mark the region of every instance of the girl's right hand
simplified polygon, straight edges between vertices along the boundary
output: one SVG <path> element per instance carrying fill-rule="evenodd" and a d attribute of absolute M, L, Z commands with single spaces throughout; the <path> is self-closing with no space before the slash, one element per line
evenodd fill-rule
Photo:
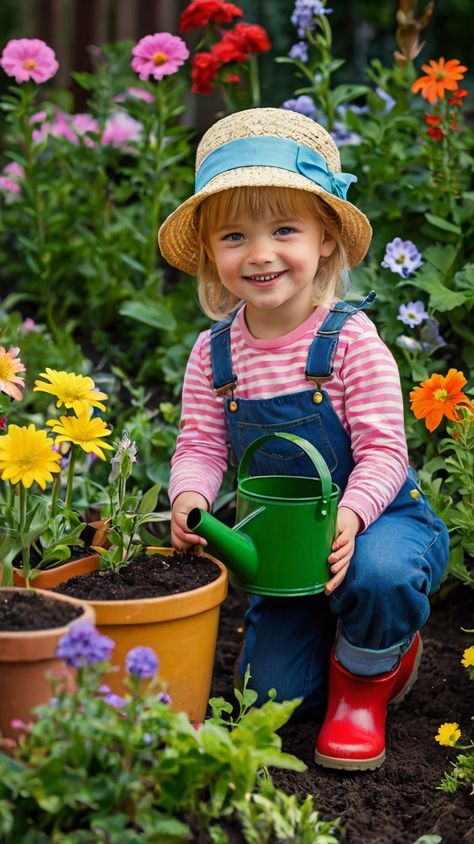
<path fill-rule="evenodd" d="M 172 505 L 171 526 L 171 538 L 173 547 L 179 550 L 185 550 L 191 546 L 197 544 L 205 546 L 207 542 L 204 538 L 190 532 L 187 527 L 187 517 L 189 513 L 193 508 L 197 507 L 201 509 L 208 510 L 208 502 L 201 494 L 189 491 L 190 492 L 184 492 L 177 496 Z"/>

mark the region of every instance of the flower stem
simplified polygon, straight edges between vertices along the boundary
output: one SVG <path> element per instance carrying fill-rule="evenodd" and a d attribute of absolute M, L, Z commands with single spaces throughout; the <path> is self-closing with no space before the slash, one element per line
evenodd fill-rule
<path fill-rule="evenodd" d="M 258 63 L 256 55 L 250 57 L 248 64 L 249 68 L 249 76 L 252 107 L 259 107 L 261 102 L 261 96 L 259 76 Z"/>
<path fill-rule="evenodd" d="M 23 538 L 26 531 L 27 499 L 27 491 L 21 482 L 19 485 L 19 531 L 21 540 L 23 543 Z M 30 551 L 30 546 L 22 546 L 22 567 L 24 580 L 27 588 L 30 588 L 30 576 L 31 572 L 29 555 Z"/>
<path fill-rule="evenodd" d="M 65 500 L 65 508 L 68 512 L 71 509 L 72 503 L 73 492 L 74 474 L 76 458 L 76 448 L 73 444 L 71 447 L 71 454 L 68 469 Z"/>

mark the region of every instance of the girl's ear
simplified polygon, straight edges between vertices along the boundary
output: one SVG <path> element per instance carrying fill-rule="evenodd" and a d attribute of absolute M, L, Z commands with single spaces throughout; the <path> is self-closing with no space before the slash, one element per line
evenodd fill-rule
<path fill-rule="evenodd" d="M 329 257 L 334 251 L 336 247 L 336 239 L 330 235 L 328 231 L 324 231 L 320 254 L 323 257 Z"/>

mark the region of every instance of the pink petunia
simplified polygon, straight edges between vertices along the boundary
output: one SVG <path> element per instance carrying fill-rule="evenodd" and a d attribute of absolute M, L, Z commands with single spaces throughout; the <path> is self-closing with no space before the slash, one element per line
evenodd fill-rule
<path fill-rule="evenodd" d="M 22 166 L 15 161 L 12 161 L 3 168 L 2 175 L 0 177 L 0 189 L 10 193 L 17 194 L 21 192 L 21 187 L 20 182 L 25 178 L 25 172 Z"/>
<path fill-rule="evenodd" d="M 71 127 L 77 135 L 77 136 L 81 138 L 86 146 L 91 147 L 95 147 L 96 145 L 95 141 L 90 137 L 89 133 L 96 135 L 99 133 L 99 123 L 90 113 L 78 113 L 71 116 Z"/>
<path fill-rule="evenodd" d="M 144 37 L 133 47 L 132 52 L 133 58 L 131 64 L 132 68 L 139 76 L 140 80 L 148 80 L 151 75 L 155 80 L 160 80 L 165 76 L 175 73 L 189 56 L 189 52 L 184 41 L 180 37 L 165 33 L 156 33 Z"/>
<path fill-rule="evenodd" d="M 24 38 L 10 40 L 4 49 L 0 60 L 0 64 L 7 75 L 14 77 L 17 83 L 22 83 L 31 79 L 37 84 L 45 82 L 55 75 L 59 66 L 53 50 L 43 41 L 39 39 L 28 39 Z"/>
<path fill-rule="evenodd" d="M 135 151 L 127 146 L 130 142 L 135 143 L 140 141 L 142 134 L 142 125 L 125 112 L 119 110 L 107 120 L 102 137 L 102 144 L 109 145 L 120 148 L 124 148 L 128 151 Z"/>

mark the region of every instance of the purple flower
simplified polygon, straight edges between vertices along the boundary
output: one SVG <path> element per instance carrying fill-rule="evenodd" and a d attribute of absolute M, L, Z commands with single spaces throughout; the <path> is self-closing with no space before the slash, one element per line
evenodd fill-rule
<path fill-rule="evenodd" d="M 296 0 L 293 12 L 291 16 L 291 21 L 296 28 L 300 38 L 303 38 L 307 29 L 311 29 L 315 27 L 315 22 L 314 18 L 320 15 L 326 15 L 332 13 L 332 9 L 325 8 L 322 0 Z"/>
<path fill-rule="evenodd" d="M 399 309 L 399 313 L 397 318 L 405 324 L 413 328 L 418 325 L 429 316 L 422 301 L 418 300 L 415 302 L 410 301 L 406 305 L 402 304 Z"/>
<path fill-rule="evenodd" d="M 115 709 L 121 709 L 125 707 L 128 701 L 122 696 L 114 693 L 107 693 L 104 698 L 105 702 L 110 706 Z"/>
<path fill-rule="evenodd" d="M 167 705 L 171 704 L 172 700 L 170 695 L 168 693 L 164 692 L 160 692 L 157 697 L 158 701 L 162 703 Z"/>
<path fill-rule="evenodd" d="M 362 142 L 362 138 L 358 133 L 348 130 L 342 122 L 336 122 L 332 131 L 331 134 L 335 142 L 338 147 L 350 145 L 358 145 Z"/>
<path fill-rule="evenodd" d="M 3 168 L 0 178 L 0 189 L 9 192 L 13 194 L 17 194 L 21 192 L 21 181 L 23 181 L 25 174 L 24 168 L 17 161 L 12 161 Z"/>
<path fill-rule="evenodd" d="M 300 95 L 299 97 L 285 101 L 282 105 L 282 108 L 294 111 L 316 120 L 317 114 L 317 108 L 312 98 L 307 95 Z"/>
<path fill-rule="evenodd" d="M 78 621 L 73 624 L 68 631 L 59 641 L 56 654 L 60 658 L 64 659 L 68 666 L 75 668 L 81 667 L 87 664 L 95 664 L 109 659 L 115 644 L 110 638 L 100 634 L 90 622 Z"/>
<path fill-rule="evenodd" d="M 126 658 L 126 669 L 129 674 L 142 679 L 148 679 L 153 677 L 157 674 L 159 666 L 159 661 L 153 649 L 149 647 L 144 647 L 138 646 L 129 651 Z"/>
<path fill-rule="evenodd" d="M 292 46 L 288 54 L 291 58 L 300 60 L 303 62 L 307 62 L 308 58 L 308 46 L 307 42 L 303 41 L 299 41 Z"/>
<path fill-rule="evenodd" d="M 410 337 L 406 335 L 401 335 L 395 339 L 396 345 L 406 350 L 414 352 L 421 351 L 421 343 L 414 338 Z"/>
<path fill-rule="evenodd" d="M 383 89 L 379 86 L 375 88 L 375 92 L 380 99 L 384 102 L 384 107 L 383 114 L 388 114 L 394 107 L 397 101 Z"/>
<path fill-rule="evenodd" d="M 422 256 L 413 242 L 409 241 L 403 241 L 398 237 L 386 245 L 386 251 L 381 266 L 387 268 L 405 278 L 409 277 L 412 273 L 422 265 Z"/>

